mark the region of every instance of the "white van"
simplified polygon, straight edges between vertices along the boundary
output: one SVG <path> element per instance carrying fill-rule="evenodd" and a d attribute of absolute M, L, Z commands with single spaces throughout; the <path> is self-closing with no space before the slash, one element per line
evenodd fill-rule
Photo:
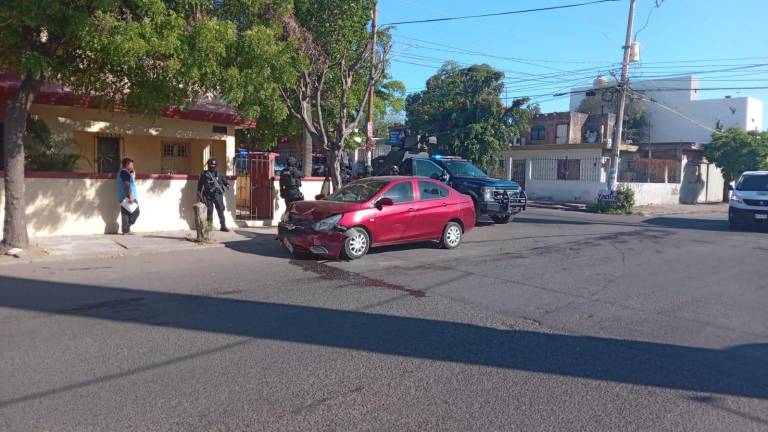
<path fill-rule="evenodd" d="M 768 226 L 768 171 L 747 171 L 742 174 L 732 191 L 729 208 L 729 225 L 733 229 L 748 225 L 757 225 Z"/>

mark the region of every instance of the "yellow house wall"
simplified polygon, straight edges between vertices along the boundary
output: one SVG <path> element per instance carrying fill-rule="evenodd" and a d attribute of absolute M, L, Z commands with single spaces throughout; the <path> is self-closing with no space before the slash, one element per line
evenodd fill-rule
<path fill-rule="evenodd" d="M 143 116 L 81 108 L 47 105 L 33 105 L 30 112 L 44 120 L 57 138 L 72 138 L 77 142 L 72 151 L 80 152 L 82 157 L 77 166 L 78 172 L 95 173 L 96 137 L 100 135 L 121 137 L 122 141 L 121 148 L 121 156 L 135 159 L 138 173 L 161 173 L 161 145 L 162 141 L 186 142 L 190 143 L 190 172 L 194 174 L 203 169 L 205 158 L 205 148 L 210 144 L 212 157 L 218 158 L 221 170 L 232 175 L 235 149 L 234 127 L 227 124 L 227 134 L 212 133 L 213 123 L 163 118 L 151 118 Z"/>
<path fill-rule="evenodd" d="M 26 194 L 28 232 L 31 237 L 41 237 L 65 235 L 117 234 L 120 220 L 120 209 L 116 196 L 116 181 L 111 179 L 26 178 Z M 131 228 L 134 232 L 145 232 L 194 229 L 194 215 L 191 207 L 196 201 L 196 180 L 137 179 L 137 197 L 140 203 L 140 215 L 136 225 Z M 226 216 L 228 226 L 235 226 L 235 182 L 231 181 L 233 186 L 225 193 Z M 0 193 L 0 231 L 4 221 L 4 197 Z M 214 225 L 218 227 L 219 220 L 215 218 Z M 0 178 L 0 188 L 5 186 Z"/>

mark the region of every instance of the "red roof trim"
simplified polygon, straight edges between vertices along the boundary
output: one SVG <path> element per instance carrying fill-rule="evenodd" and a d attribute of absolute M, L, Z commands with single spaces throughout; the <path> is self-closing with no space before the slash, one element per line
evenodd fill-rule
<path fill-rule="evenodd" d="M 248 121 L 244 120 L 235 110 L 228 106 L 215 104 L 199 104 L 183 110 L 176 107 L 169 108 L 160 113 L 160 117 L 196 121 L 239 127 L 255 127 L 256 123 L 255 119 Z M 100 109 L 101 107 L 97 98 L 93 97 L 78 97 L 60 85 L 53 83 L 46 83 L 39 91 L 34 101 L 34 104 L 78 107 L 83 108 Z M 9 99 L 15 95 L 20 83 L 18 77 L 6 74 L 0 74 L 0 115 L 4 114 L 5 101 Z M 127 110 L 118 107 L 113 109 L 114 112 L 127 112 Z"/>

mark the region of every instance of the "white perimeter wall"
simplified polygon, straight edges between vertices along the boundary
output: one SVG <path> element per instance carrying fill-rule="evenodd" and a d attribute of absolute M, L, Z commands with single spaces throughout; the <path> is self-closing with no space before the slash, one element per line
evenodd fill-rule
<path fill-rule="evenodd" d="M 120 209 L 116 195 L 116 181 L 111 179 L 45 178 L 26 178 L 27 218 L 28 232 L 31 237 L 39 237 L 63 235 L 80 235 L 117 233 L 120 221 Z M 141 214 L 131 231 L 142 232 L 194 229 L 194 214 L 191 206 L 196 202 L 196 180 L 136 179 L 137 191 Z M 225 195 L 227 225 L 234 226 L 235 195 L 234 180 L 231 180 L 232 187 Z M 4 198 L 0 193 L 0 230 L 4 219 Z M 219 224 L 218 217 L 214 214 L 214 225 L 218 230 Z M 4 182 L 0 178 L 0 188 L 4 187 Z"/>

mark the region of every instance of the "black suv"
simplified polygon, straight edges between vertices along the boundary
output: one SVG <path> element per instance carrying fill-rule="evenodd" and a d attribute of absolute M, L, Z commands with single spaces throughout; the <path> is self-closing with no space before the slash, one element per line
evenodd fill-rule
<path fill-rule="evenodd" d="M 527 197 L 519 184 L 513 181 L 491 178 L 481 170 L 469 162 L 457 157 L 445 157 L 435 156 L 430 158 L 420 157 L 411 157 L 403 160 L 399 167 L 401 175 L 413 175 L 427 177 L 441 180 L 460 192 L 472 196 L 478 219 L 482 214 L 487 216 L 497 223 L 507 223 L 512 216 L 526 209 L 527 203 Z"/>

